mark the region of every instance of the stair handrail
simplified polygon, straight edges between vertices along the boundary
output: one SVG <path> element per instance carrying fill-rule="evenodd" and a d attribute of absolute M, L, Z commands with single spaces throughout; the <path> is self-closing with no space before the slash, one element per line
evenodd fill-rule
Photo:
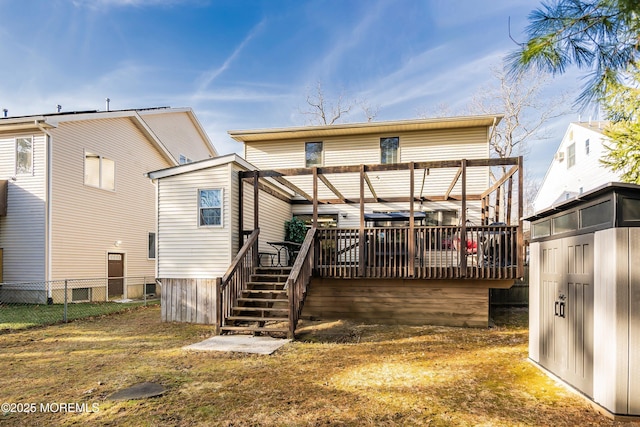
<path fill-rule="evenodd" d="M 231 264 L 221 279 L 217 299 L 218 302 L 217 307 L 219 327 L 225 326 L 226 320 L 231 314 L 232 308 L 236 303 L 238 298 L 246 287 L 246 285 L 256 263 L 258 254 L 258 238 L 260 230 L 255 228 L 242 247 L 235 256 Z"/>
<path fill-rule="evenodd" d="M 302 311 L 309 283 L 313 272 L 315 257 L 314 244 L 317 227 L 311 227 L 308 231 L 302 244 L 294 264 L 285 285 L 289 301 L 289 334 L 290 338 L 294 338 L 295 330 Z"/>

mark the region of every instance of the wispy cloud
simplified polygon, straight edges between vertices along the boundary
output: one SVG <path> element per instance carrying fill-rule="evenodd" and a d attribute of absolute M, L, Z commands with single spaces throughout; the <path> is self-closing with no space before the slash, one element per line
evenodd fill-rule
<path fill-rule="evenodd" d="M 244 39 L 235 49 L 229 57 L 219 66 L 211 69 L 205 73 L 197 91 L 196 96 L 201 92 L 202 92 L 219 76 L 226 71 L 237 58 L 242 51 L 264 26 L 266 21 L 264 20 L 255 25 Z"/>
<path fill-rule="evenodd" d="M 94 9 L 117 7 L 144 7 L 167 6 L 171 6 L 185 3 L 185 0 L 72 0 L 72 4 L 77 7 L 82 7 Z M 193 0 L 189 3 L 205 4 L 205 0 Z"/>

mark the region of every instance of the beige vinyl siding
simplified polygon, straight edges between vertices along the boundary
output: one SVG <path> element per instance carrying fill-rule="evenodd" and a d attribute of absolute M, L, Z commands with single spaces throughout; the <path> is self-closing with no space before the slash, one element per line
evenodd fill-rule
<path fill-rule="evenodd" d="M 266 252 L 275 253 L 276 249 L 266 243 L 273 241 L 283 241 L 285 237 L 284 223 L 292 218 L 292 209 L 290 204 L 260 190 L 259 195 L 259 226 L 260 230 L 259 243 L 259 252 Z M 243 219 L 245 231 L 254 229 L 254 217 L 253 186 L 250 184 L 244 184 L 244 215 Z"/>
<path fill-rule="evenodd" d="M 236 197 L 231 184 L 231 169 L 228 163 L 217 167 L 166 177 L 158 180 L 158 276 L 165 278 L 207 278 L 220 277 L 225 273 L 231 262 L 232 235 L 231 231 L 236 217 L 231 211 L 232 201 Z M 198 227 L 198 189 L 223 189 L 223 225 L 219 227 Z"/>
<path fill-rule="evenodd" d="M 107 252 L 121 252 L 125 254 L 125 276 L 154 276 L 155 260 L 148 260 L 148 233 L 155 231 L 155 188 L 152 182 L 144 176 L 144 172 L 169 167 L 168 163 L 148 141 L 128 117 L 107 119 L 66 122 L 59 123 L 58 128 L 52 130 L 53 139 L 52 238 L 52 279 L 102 277 L 107 276 Z M 115 191 L 104 190 L 84 185 L 84 151 L 101 155 L 115 162 Z M 122 242 L 119 247 L 114 246 L 117 240 Z"/>
<path fill-rule="evenodd" d="M 380 163 L 380 137 L 398 136 L 400 140 L 400 159 L 402 163 L 410 162 L 489 158 L 488 131 L 485 127 L 470 128 L 437 130 L 391 134 L 378 134 L 327 138 L 323 140 L 324 166 L 333 166 Z M 264 142 L 247 143 L 245 147 L 246 160 L 263 170 L 305 167 L 305 140 L 288 140 Z M 397 195 L 398 188 L 409 188 L 409 171 L 389 171 L 369 174 L 378 195 Z M 423 195 L 441 195 L 445 193 L 457 172 L 457 168 L 431 169 L 425 179 Z M 326 176 L 346 198 L 359 198 L 359 174 L 334 174 Z M 467 194 L 479 194 L 489 186 L 489 168 L 468 168 L 467 173 Z M 312 184 L 312 176 L 287 176 L 290 181 L 311 194 Z M 424 170 L 415 170 L 414 181 L 416 196 L 420 195 Z M 336 199 L 335 195 L 320 182 L 318 188 L 320 198 Z M 461 180 L 451 194 L 461 194 Z M 369 189 L 365 186 L 365 197 L 372 197 Z"/>
<path fill-rule="evenodd" d="M 481 158 L 489 158 L 488 135 L 486 127 L 469 128 L 390 134 L 377 134 L 335 137 L 313 140 L 323 142 L 324 158 L 324 166 L 332 166 L 380 163 L 380 138 L 395 136 L 400 137 L 400 154 L 401 162 Z M 305 150 L 304 143 L 312 140 L 289 140 L 245 143 L 245 159 L 262 170 L 305 167 Z"/>
<path fill-rule="evenodd" d="M 202 138 L 188 114 L 184 112 L 173 112 L 175 113 L 151 114 L 145 114 L 141 113 L 141 117 L 145 121 L 155 134 L 163 143 L 176 160 L 179 160 L 180 153 L 194 161 L 205 159 L 211 157 L 211 153 L 206 147 L 208 142 Z"/>
<path fill-rule="evenodd" d="M 44 133 L 16 134 L 0 136 L 0 179 L 9 179 L 7 217 L 0 217 L 0 246 L 3 250 L 3 281 L 8 282 L 41 281 L 45 279 L 45 252 L 46 242 L 45 238 L 46 196 L 46 141 Z M 33 175 L 22 174 L 15 176 L 15 137 L 33 137 Z M 10 178 L 15 177 L 15 181 Z"/>

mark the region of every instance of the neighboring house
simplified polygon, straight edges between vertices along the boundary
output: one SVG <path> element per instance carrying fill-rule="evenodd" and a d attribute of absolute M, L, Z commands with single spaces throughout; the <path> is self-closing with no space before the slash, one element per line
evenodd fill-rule
<path fill-rule="evenodd" d="M 548 169 L 534 202 L 534 211 L 538 212 L 607 183 L 620 180 L 620 174 L 612 171 L 601 164 L 600 160 L 606 151 L 607 138 L 602 132 L 608 122 L 597 121 L 599 122 L 582 122 L 570 123 L 551 164 Z"/>
<path fill-rule="evenodd" d="M 108 296 L 136 297 L 142 295 L 143 276 L 152 283 L 155 272 L 155 188 L 145 175 L 148 171 L 177 165 L 182 162 L 217 156 L 215 150 L 191 109 L 154 108 L 117 111 L 89 111 L 6 118 L 0 119 L 0 179 L 7 181 L 7 215 L 0 217 L 0 245 L 3 257 L 2 270 L 3 282 L 49 282 L 55 280 L 101 278 L 120 276 L 133 278 L 125 282 L 113 282 Z M 85 299 L 106 299 L 105 290 L 80 294 Z"/>
<path fill-rule="evenodd" d="M 234 154 L 150 173 L 158 188 L 158 276 L 163 284 L 163 319 L 214 323 L 226 331 L 238 330 L 285 331 L 293 334 L 304 303 L 304 316 L 327 318 L 353 318 L 383 322 L 480 326 L 488 325 L 489 288 L 509 287 L 522 274 L 521 225 L 509 224 L 514 213 L 521 212 L 522 202 L 511 203 L 511 196 L 522 183 L 521 159 L 489 159 L 489 137 L 501 116 L 461 117 L 228 132 L 232 138 L 244 144 L 244 159 Z M 297 216 L 309 226 L 306 242 L 300 246 L 285 241 L 284 222 Z M 495 184 L 490 183 L 490 167 L 504 165 L 509 174 Z M 269 328 L 263 323 L 287 323 Z"/>

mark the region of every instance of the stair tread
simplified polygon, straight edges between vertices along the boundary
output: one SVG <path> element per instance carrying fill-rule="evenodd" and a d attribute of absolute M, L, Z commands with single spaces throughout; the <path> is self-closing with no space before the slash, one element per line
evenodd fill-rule
<path fill-rule="evenodd" d="M 244 321 L 251 321 L 255 322 L 264 321 L 287 322 L 289 320 L 288 317 L 264 317 L 242 316 L 232 316 L 227 316 L 227 320 Z"/>
<path fill-rule="evenodd" d="M 280 327 L 276 328 L 264 327 L 260 327 L 238 326 L 224 326 L 220 328 L 223 331 L 236 331 L 259 332 L 289 332 L 289 329 Z"/>
<path fill-rule="evenodd" d="M 249 293 L 257 293 L 255 294 L 262 293 L 268 293 L 281 294 L 285 294 L 287 291 L 283 289 L 246 289 L 242 292 Z"/>
<path fill-rule="evenodd" d="M 283 312 L 287 312 L 290 310 L 287 308 L 278 308 L 266 307 L 244 306 L 235 306 L 231 309 L 241 311 L 265 311 L 263 312 L 272 311 Z"/>
<path fill-rule="evenodd" d="M 286 299 L 277 299 L 257 298 L 238 298 L 237 302 L 258 302 L 279 303 L 286 303 L 289 301 Z"/>

